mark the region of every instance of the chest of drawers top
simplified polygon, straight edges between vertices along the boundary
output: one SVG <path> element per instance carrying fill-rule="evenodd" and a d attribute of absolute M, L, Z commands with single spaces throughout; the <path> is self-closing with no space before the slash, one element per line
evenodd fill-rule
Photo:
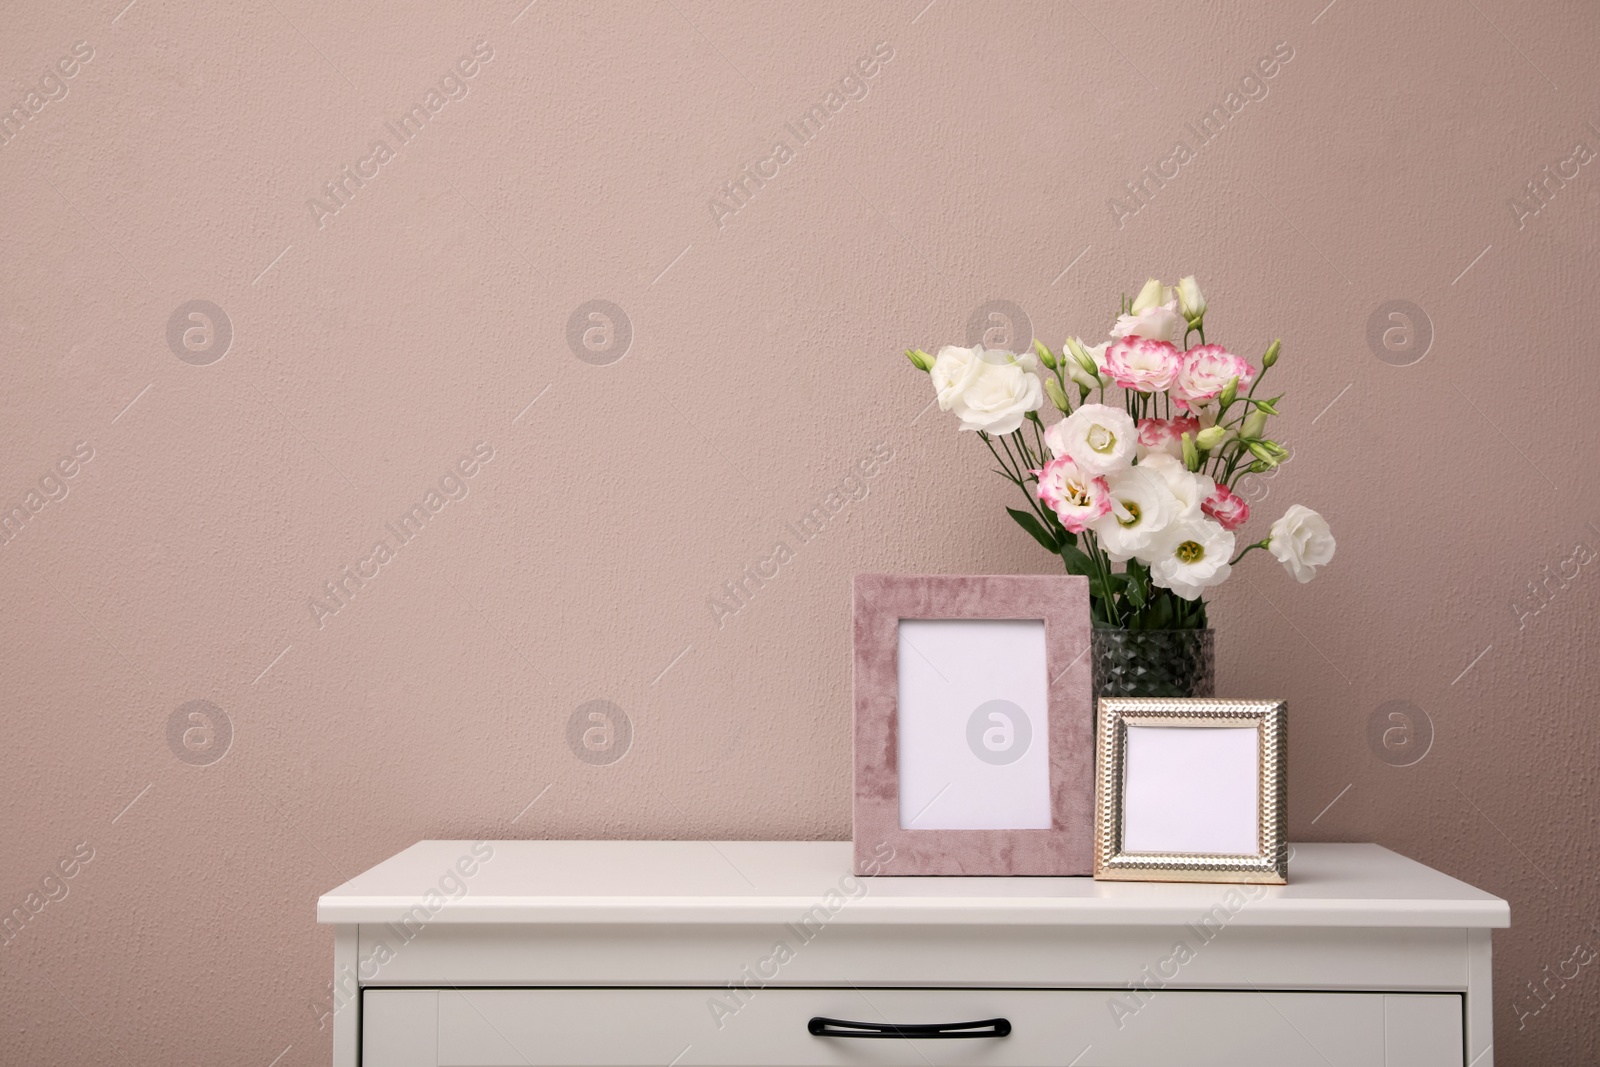
<path fill-rule="evenodd" d="M 1238 926 L 1470 928 L 1506 928 L 1510 920 L 1507 902 L 1377 845 L 1317 843 L 1292 846 L 1289 885 L 1232 887 L 1210 884 L 1096 882 L 1089 878 L 859 877 L 851 874 L 851 844 L 843 842 L 537 841 L 421 841 L 319 898 L 318 921 L 344 925 L 399 922 L 425 908 L 430 924 L 782 924 L 820 904 L 829 908 L 833 924 L 1007 926 L 1157 926 L 1185 924 L 1232 892 L 1248 895 L 1249 904 L 1231 919 Z"/>

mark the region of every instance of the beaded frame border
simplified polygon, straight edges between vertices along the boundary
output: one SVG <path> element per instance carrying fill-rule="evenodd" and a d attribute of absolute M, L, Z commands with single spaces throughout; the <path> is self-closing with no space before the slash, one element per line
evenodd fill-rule
<path fill-rule="evenodd" d="M 1100 880 L 1286 884 L 1288 879 L 1287 808 L 1287 705 L 1285 701 L 1164 698 L 1101 697 L 1097 715 L 1094 877 Z M 1258 730 L 1258 851 L 1252 855 L 1196 853 L 1133 853 L 1122 850 L 1124 823 L 1123 801 L 1127 770 L 1127 730 L 1130 725 L 1159 727 L 1250 728 Z"/>

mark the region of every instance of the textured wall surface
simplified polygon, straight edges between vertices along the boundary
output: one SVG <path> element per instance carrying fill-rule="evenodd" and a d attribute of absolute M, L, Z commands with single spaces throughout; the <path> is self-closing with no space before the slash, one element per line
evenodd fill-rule
<path fill-rule="evenodd" d="M 1008 300 L 1053 347 L 1069 332 L 1103 337 L 1117 298 L 1151 274 L 1197 273 L 1212 305 L 1210 337 L 1254 358 L 1278 335 L 1289 464 L 1254 487 L 1259 529 L 1294 501 L 1327 514 L 1341 544 L 1334 566 L 1303 588 L 1260 553 L 1214 599 L 1223 694 L 1290 699 L 1292 836 L 1381 842 L 1510 899 L 1515 927 L 1494 939 L 1499 1063 L 1594 1063 L 1600 965 L 1571 963 L 1599 941 L 1596 765 L 1595 380 L 1588 303 L 1600 296 L 1600 74 L 1595 11 L 1576 1 L 979 4 L 962 0 L 773 7 L 690 0 L 654 4 L 98 1 L 10 4 L 0 38 L 0 136 L 0 505 L 23 509 L 0 545 L 5 746 L 0 906 L 35 908 L 0 948 L 1 1060 L 10 1063 L 326 1063 L 330 932 L 313 924 L 315 896 L 420 837 L 848 837 L 850 826 L 849 585 L 855 571 L 1053 572 L 1052 560 L 1010 523 L 984 450 L 937 410 L 901 348 L 964 341 L 971 315 Z M 789 527 L 843 485 L 849 501 L 812 537 Z M 748 567 L 776 567 L 743 603 L 712 601 Z M 609 729 L 612 763 L 571 740 Z M 828 117 L 804 138 L 789 128 L 820 103 Z M 1524 983 L 1578 971 L 1536 1000 Z M 391 532 L 417 506 L 426 524 Z"/>

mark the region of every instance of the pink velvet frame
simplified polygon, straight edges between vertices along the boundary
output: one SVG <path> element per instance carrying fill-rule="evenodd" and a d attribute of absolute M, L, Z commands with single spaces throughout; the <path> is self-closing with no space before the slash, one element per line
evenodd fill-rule
<path fill-rule="evenodd" d="M 1094 776 L 1091 660 L 1088 652 L 1091 628 L 1087 578 L 1076 576 L 963 576 L 859 574 L 854 581 L 854 694 L 855 712 L 853 836 L 858 873 L 901 875 L 1092 875 L 1093 865 Z M 1052 824 L 1049 830 L 907 830 L 900 826 L 898 754 L 898 625 L 901 619 L 1043 619 L 1046 633 Z"/>

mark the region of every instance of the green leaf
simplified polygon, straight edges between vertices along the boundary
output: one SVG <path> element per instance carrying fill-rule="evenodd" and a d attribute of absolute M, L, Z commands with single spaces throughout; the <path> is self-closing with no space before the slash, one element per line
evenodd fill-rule
<path fill-rule="evenodd" d="M 1016 509 L 1007 507 L 1007 511 L 1020 526 L 1038 541 L 1041 546 L 1051 553 L 1059 552 L 1060 547 L 1053 534 L 1043 526 L 1035 515 Z"/>
<path fill-rule="evenodd" d="M 1113 601 L 1119 593 L 1123 592 L 1127 584 L 1127 578 L 1125 574 L 1111 573 L 1109 577 L 1109 584 L 1105 578 L 1098 575 L 1090 575 L 1090 587 L 1092 595 L 1103 600 Z"/>
<path fill-rule="evenodd" d="M 1094 574 L 1094 568 L 1089 556 L 1072 544 L 1063 543 L 1059 550 L 1068 574 L 1086 576 Z M 1073 537 L 1070 533 L 1065 536 Z"/>
<path fill-rule="evenodd" d="M 1149 599 L 1149 570 L 1136 560 L 1130 560 L 1127 566 L 1127 576 L 1126 597 L 1129 603 L 1136 611 L 1142 609 Z"/>

